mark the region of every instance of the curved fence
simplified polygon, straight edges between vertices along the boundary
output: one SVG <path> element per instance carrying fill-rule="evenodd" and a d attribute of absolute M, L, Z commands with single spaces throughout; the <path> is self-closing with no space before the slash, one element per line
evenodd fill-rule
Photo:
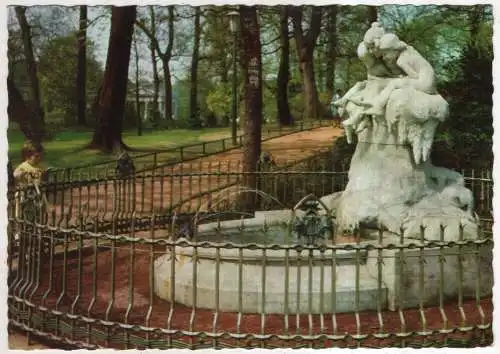
<path fill-rule="evenodd" d="M 145 172 L 160 168 L 165 168 L 176 164 L 189 162 L 200 158 L 222 153 L 243 147 L 243 135 L 237 135 L 237 145 L 233 144 L 231 137 L 177 146 L 162 150 L 153 152 L 141 153 L 136 153 L 131 156 L 138 172 Z M 108 177 L 115 177 L 116 160 L 109 160 L 102 162 L 68 168 L 54 168 L 50 170 L 48 178 L 51 181 L 65 181 L 67 182 L 79 179 L 84 179 Z M 309 120 L 301 122 L 296 125 L 289 127 L 279 127 L 267 128 L 263 127 L 262 132 L 262 142 L 293 134 L 333 125 L 331 120 L 323 120 L 315 121 Z"/>
<path fill-rule="evenodd" d="M 249 348 L 400 347 L 469 347 L 492 344 L 492 218 L 491 211 L 492 181 L 490 172 L 465 171 L 466 182 L 476 196 L 476 211 L 481 225 L 476 239 L 466 239 L 460 230 L 455 241 L 427 238 L 424 231 L 417 239 L 391 234 L 383 230 L 360 230 L 350 234 L 340 234 L 327 222 L 308 235 L 317 241 L 303 240 L 297 230 L 310 230 L 307 220 L 328 221 L 330 212 L 326 207 L 319 212 L 309 204 L 321 205 L 320 197 L 343 190 L 347 179 L 345 172 L 332 172 L 325 169 L 309 172 L 310 162 L 299 162 L 292 171 L 265 169 L 253 175 L 257 180 L 257 188 L 247 189 L 243 183 L 248 176 L 232 166 L 206 171 L 172 171 L 138 175 L 128 179 L 101 178 L 40 186 L 49 199 L 49 208 L 32 208 L 30 213 L 15 208 L 20 196 L 9 195 L 9 324 L 19 329 L 78 348 L 189 348 L 193 349 L 243 347 Z"/>

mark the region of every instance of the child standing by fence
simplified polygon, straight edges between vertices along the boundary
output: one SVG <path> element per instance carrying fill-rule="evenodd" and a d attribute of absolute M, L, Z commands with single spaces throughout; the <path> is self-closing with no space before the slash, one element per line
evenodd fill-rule
<path fill-rule="evenodd" d="M 35 214 L 30 216 L 33 218 L 37 215 L 43 215 L 44 210 L 48 203 L 45 194 L 40 191 L 39 187 L 45 175 L 46 169 L 42 166 L 41 161 L 43 150 L 43 146 L 27 141 L 23 146 L 21 153 L 23 162 L 15 169 L 13 175 L 16 188 L 24 189 L 15 193 L 16 209 L 16 218 L 22 218 L 25 213 L 24 207 L 27 203 L 32 204 L 31 207 L 35 206 L 35 210 L 25 210 Z"/>

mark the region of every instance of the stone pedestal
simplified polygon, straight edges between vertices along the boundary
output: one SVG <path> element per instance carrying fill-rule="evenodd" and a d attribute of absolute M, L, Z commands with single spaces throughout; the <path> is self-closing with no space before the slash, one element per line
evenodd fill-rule
<path fill-rule="evenodd" d="M 392 250 L 382 250 L 383 264 L 377 261 L 378 251 L 371 251 L 368 255 L 368 260 L 366 268 L 372 278 L 378 279 L 379 267 L 384 286 L 387 290 L 387 299 L 388 309 L 395 310 L 402 308 L 416 308 L 422 303 L 424 307 L 439 306 L 441 293 L 445 304 L 450 301 L 458 301 L 460 294 L 465 299 L 469 298 L 491 296 L 493 288 L 492 241 L 482 244 L 435 248 Z M 386 236 L 384 244 L 389 243 L 398 244 L 398 239 Z"/>

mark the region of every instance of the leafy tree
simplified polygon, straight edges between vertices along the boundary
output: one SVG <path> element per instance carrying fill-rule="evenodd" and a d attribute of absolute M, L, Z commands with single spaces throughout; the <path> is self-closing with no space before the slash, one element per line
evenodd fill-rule
<path fill-rule="evenodd" d="M 232 57 L 228 48 L 228 43 L 232 43 L 232 36 L 229 30 L 230 26 L 229 17 L 225 15 L 229 12 L 228 6 L 208 6 L 203 13 L 202 22 L 202 29 L 200 43 L 200 56 L 198 66 L 198 76 L 206 79 L 203 87 L 199 87 L 199 93 L 208 98 L 219 93 L 211 93 L 212 90 L 220 91 L 219 86 L 224 86 L 228 85 L 231 72 Z M 205 112 L 206 116 L 215 114 L 219 119 L 219 123 L 225 126 L 229 126 L 229 121 L 231 109 L 230 105 L 228 110 L 221 111 L 217 113 L 213 111 Z M 211 106 L 207 101 L 207 110 Z M 241 74 L 237 76 L 241 79 Z"/>
<path fill-rule="evenodd" d="M 480 167 L 491 168 L 493 160 L 492 143 L 493 130 L 492 101 L 493 88 L 492 65 L 492 24 L 483 23 L 478 26 L 482 28 L 474 35 L 478 38 L 471 38 L 470 42 L 463 50 L 455 66 L 455 77 L 441 86 L 446 95 L 450 104 L 450 117 L 440 129 L 440 136 L 456 154 L 461 168 Z"/>
<path fill-rule="evenodd" d="M 232 100 L 231 91 L 232 89 L 229 83 L 221 83 L 213 89 L 207 94 L 206 100 L 207 108 L 217 116 L 229 116 L 231 109 Z"/>
<path fill-rule="evenodd" d="M 50 110 L 57 110 L 65 113 L 66 120 L 69 124 L 80 123 L 76 119 L 81 102 L 81 88 L 68 78 L 74 77 L 81 65 L 79 62 L 79 46 L 75 45 L 78 41 L 76 33 L 66 37 L 57 37 L 44 45 L 40 51 L 40 56 L 38 64 L 40 80 L 45 99 L 45 103 Z M 96 92 L 102 78 L 103 71 L 95 56 L 92 42 L 87 41 L 86 46 L 86 53 L 85 68 L 86 66 L 85 84 L 90 92 Z"/>

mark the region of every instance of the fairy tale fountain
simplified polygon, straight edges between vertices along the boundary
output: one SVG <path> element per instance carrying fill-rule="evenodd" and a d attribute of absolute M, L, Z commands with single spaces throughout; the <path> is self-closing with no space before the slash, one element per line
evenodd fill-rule
<path fill-rule="evenodd" d="M 477 238 L 478 223 L 472 212 L 473 204 L 472 192 L 464 186 L 464 179 L 459 173 L 445 168 L 433 166 L 429 158 L 436 127 L 449 116 L 448 104 L 436 91 L 433 67 L 413 47 L 401 41 L 393 33 L 386 33 L 379 23 L 373 23 L 358 48 L 358 56 L 366 64 L 368 75 L 367 80 L 358 83 L 335 103 L 345 118 L 343 122 L 348 142 L 352 144 L 353 134 L 357 134 L 357 146 L 350 165 L 348 183 L 344 191 L 332 198 L 329 207 L 335 210 L 337 227 L 342 230 L 352 230 L 362 226 L 370 228 L 380 226 L 398 235 L 403 228 L 406 237 L 419 237 L 424 226 L 426 240 L 441 240 L 441 224 L 444 228 L 444 240 L 450 241 L 458 239 L 462 229 L 464 239 Z"/>
<path fill-rule="evenodd" d="M 348 142 L 352 143 L 357 134 L 357 144 L 348 175 L 348 182 L 344 191 L 319 198 L 307 196 L 292 210 L 257 211 L 254 218 L 243 221 L 233 220 L 195 225 L 196 241 L 205 242 L 205 247 L 197 246 L 185 240 L 155 261 L 155 293 L 161 298 L 189 306 L 247 313 L 318 313 L 345 312 L 374 309 L 435 305 L 440 297 L 436 279 L 448 279 L 441 289 L 445 297 L 455 297 L 460 292 L 466 296 L 491 294 L 492 285 L 491 246 L 475 248 L 453 242 L 480 238 L 479 222 L 473 211 L 473 196 L 459 173 L 432 165 L 429 158 L 436 127 L 449 116 L 448 103 L 436 92 L 433 67 L 414 49 L 374 22 L 358 48 L 358 55 L 367 67 L 367 80 L 358 83 L 336 102 L 342 116 Z M 334 233 L 359 232 L 363 237 L 357 248 L 339 248 L 332 244 Z M 452 242 L 446 246 L 432 247 L 426 245 L 434 241 Z M 455 281 L 457 268 L 464 269 L 460 282 Z M 306 246 L 290 249 L 290 245 L 304 244 L 305 239 Z M 408 243 L 419 243 L 421 248 L 410 247 Z M 389 244 L 399 244 L 402 248 L 385 247 Z M 206 242 L 217 242 L 218 246 L 206 246 Z M 478 268 L 481 275 L 481 284 L 477 283 Z M 363 246 L 378 244 L 380 249 Z M 221 246 L 220 242 L 238 246 Z M 279 227 L 288 221 L 288 227 Z"/>

